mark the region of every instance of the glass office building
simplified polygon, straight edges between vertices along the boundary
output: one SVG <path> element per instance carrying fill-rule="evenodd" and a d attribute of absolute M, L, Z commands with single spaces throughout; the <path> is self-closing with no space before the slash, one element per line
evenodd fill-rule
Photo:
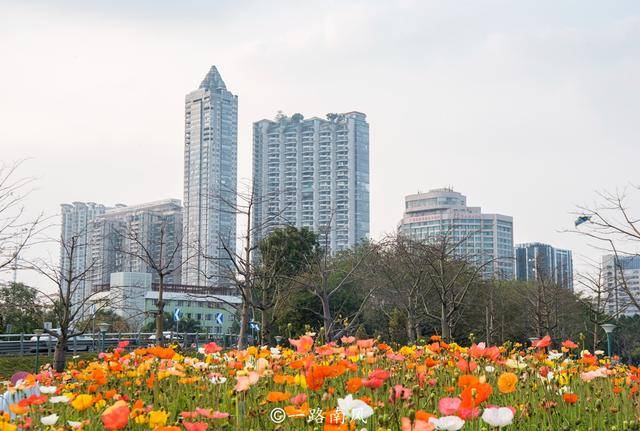
<path fill-rule="evenodd" d="M 573 291 L 573 275 L 572 252 L 569 250 L 559 249 L 547 244 L 539 243 L 517 244 L 515 249 L 516 267 L 516 279 L 523 281 L 535 281 L 538 277 L 542 277 L 558 285 L 569 289 Z"/>

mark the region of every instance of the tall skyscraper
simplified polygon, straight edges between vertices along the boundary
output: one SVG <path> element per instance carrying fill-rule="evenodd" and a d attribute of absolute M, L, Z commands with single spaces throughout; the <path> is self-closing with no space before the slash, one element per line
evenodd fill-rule
<path fill-rule="evenodd" d="M 513 218 L 505 215 L 481 213 L 481 207 L 467 207 L 465 196 L 448 188 L 442 188 L 423 193 L 413 194 L 405 197 L 405 213 L 399 225 L 399 232 L 417 241 L 440 241 L 445 239 L 456 244 L 456 252 L 460 257 L 472 259 L 479 264 L 486 265 L 485 276 L 512 280 L 514 271 L 513 246 Z"/>
<path fill-rule="evenodd" d="M 237 184 L 237 114 L 238 98 L 228 90 L 216 67 L 212 66 L 197 90 L 187 94 L 185 102 L 184 182 L 183 259 L 189 259 L 182 272 L 182 283 L 192 285 L 209 285 L 222 283 L 226 279 L 225 274 L 230 265 L 230 261 L 224 247 L 235 250 L 236 238 L 236 214 L 233 208 L 236 202 Z"/>
<path fill-rule="evenodd" d="M 515 249 L 516 265 L 516 279 L 524 281 L 535 281 L 539 276 L 549 280 L 556 284 L 569 289 L 573 291 L 573 276 L 572 253 L 570 250 L 558 249 L 547 244 L 537 243 L 529 243 L 525 244 L 518 244 Z"/>
<path fill-rule="evenodd" d="M 80 277 L 73 285 L 72 299 L 72 305 L 81 304 L 83 300 L 90 292 L 90 281 L 89 274 L 85 277 L 80 275 L 89 272 L 93 266 L 93 262 L 91 254 L 91 226 L 94 219 L 105 212 L 107 208 L 103 205 L 90 202 L 74 202 L 70 204 L 61 204 L 61 233 L 60 256 L 60 272 L 67 275 L 70 268 L 74 277 Z"/>
<path fill-rule="evenodd" d="M 358 112 L 350 112 L 342 114 L 328 114 L 326 120 L 316 117 L 305 119 L 300 113 L 289 117 L 279 114 L 274 121 L 264 119 L 253 124 L 253 190 L 259 201 L 253 213 L 254 243 L 279 226 L 288 225 L 308 228 L 321 235 L 321 239 L 334 252 L 353 247 L 369 235 L 370 218 L 369 211 L 369 128 L 365 114 Z"/>
<path fill-rule="evenodd" d="M 629 292 L 638 301 L 640 301 L 640 256 L 623 256 L 605 255 L 602 259 L 602 267 L 604 278 L 604 288 L 608 294 L 606 300 L 606 309 L 607 313 L 615 317 L 630 316 L 640 314 L 640 309 L 638 309 L 630 298 Z"/>

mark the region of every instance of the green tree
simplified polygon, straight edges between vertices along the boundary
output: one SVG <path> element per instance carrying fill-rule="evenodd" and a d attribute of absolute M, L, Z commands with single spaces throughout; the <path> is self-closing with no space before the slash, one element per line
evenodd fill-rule
<path fill-rule="evenodd" d="M 38 328 L 42 328 L 43 324 L 42 316 L 44 307 L 39 301 L 37 289 L 27 286 L 22 283 L 10 283 L 9 285 L 0 287 L 0 332 L 21 333 L 31 333 Z"/>
<path fill-rule="evenodd" d="M 283 312 L 291 302 L 293 290 L 296 285 L 296 278 L 307 269 L 309 263 L 317 250 L 317 236 L 310 229 L 289 226 L 275 230 L 259 243 L 260 263 L 257 267 L 256 281 L 252 295 L 252 304 L 259 314 L 261 325 L 261 344 L 269 343 L 273 326 L 279 313 Z"/>
<path fill-rule="evenodd" d="M 178 327 L 179 332 L 182 333 L 186 332 L 189 333 L 193 333 L 201 331 L 200 321 L 190 318 L 186 317 L 180 320 Z M 176 326 L 171 313 L 167 313 L 163 313 L 162 326 L 166 331 L 170 331 L 175 330 Z M 142 327 L 142 332 L 155 332 L 156 328 L 156 321 L 149 321 Z"/>

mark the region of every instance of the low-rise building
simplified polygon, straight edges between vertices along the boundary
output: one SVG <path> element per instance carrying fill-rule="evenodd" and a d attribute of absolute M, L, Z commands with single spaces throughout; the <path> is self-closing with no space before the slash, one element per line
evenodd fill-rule
<path fill-rule="evenodd" d="M 234 289 L 185 285 L 168 283 L 164 285 L 163 292 L 164 312 L 173 315 L 178 308 L 182 317 L 198 321 L 202 331 L 214 334 L 232 334 L 237 308 L 243 301 L 237 294 Z M 127 321 L 132 330 L 139 331 L 147 322 L 152 322 L 157 311 L 157 307 L 159 284 L 152 282 L 151 274 L 130 272 L 111 273 L 109 285 L 102 288 L 103 292 L 95 296 L 94 304 L 113 311 Z"/>

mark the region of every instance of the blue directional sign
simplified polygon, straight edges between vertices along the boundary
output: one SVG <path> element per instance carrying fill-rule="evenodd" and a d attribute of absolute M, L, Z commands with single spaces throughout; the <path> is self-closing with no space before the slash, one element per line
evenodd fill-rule
<path fill-rule="evenodd" d="M 223 313 L 215 313 L 215 320 L 217 324 L 222 325 L 224 321 L 224 317 Z"/>
<path fill-rule="evenodd" d="M 176 322 L 180 321 L 182 316 L 182 313 L 180 309 L 178 308 L 176 308 L 173 314 L 173 320 Z"/>
<path fill-rule="evenodd" d="M 256 331 L 260 331 L 260 325 L 257 323 L 253 321 L 252 320 L 249 324 L 251 329 Z"/>

